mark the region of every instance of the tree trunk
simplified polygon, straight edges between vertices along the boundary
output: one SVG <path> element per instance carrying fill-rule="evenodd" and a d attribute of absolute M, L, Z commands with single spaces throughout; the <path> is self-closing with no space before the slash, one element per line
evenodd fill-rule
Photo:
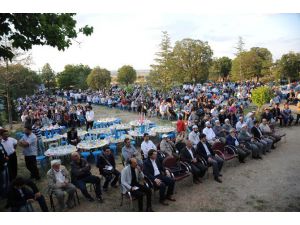
<path fill-rule="evenodd" d="M 8 114 L 8 119 L 10 131 L 12 128 L 12 109 L 10 96 L 9 89 L 8 87 L 6 91 L 7 108 Z"/>

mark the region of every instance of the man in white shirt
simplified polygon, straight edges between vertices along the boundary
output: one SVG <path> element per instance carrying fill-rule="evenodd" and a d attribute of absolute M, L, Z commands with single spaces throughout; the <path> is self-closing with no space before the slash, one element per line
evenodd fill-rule
<path fill-rule="evenodd" d="M 203 129 L 202 133 L 203 132 L 204 135 L 205 133 L 207 141 L 212 145 L 217 141 L 219 140 L 216 139 L 216 135 L 212 128 L 211 124 L 208 120 L 205 124 L 207 126 Z"/>
<path fill-rule="evenodd" d="M 198 143 L 200 142 L 199 136 L 198 127 L 199 126 L 195 125 L 191 128 L 193 129 L 192 133 L 191 131 L 188 138 L 192 143 L 194 148 L 196 148 Z"/>
<path fill-rule="evenodd" d="M 90 130 L 88 129 L 90 128 L 92 129 L 93 128 L 94 118 L 94 111 L 93 111 L 91 106 L 89 106 L 87 107 L 86 116 L 86 131 Z"/>
<path fill-rule="evenodd" d="M 4 129 L 0 129 L 0 133 L 1 139 L 2 137 L 1 143 L 9 158 L 8 162 L 8 166 L 9 178 L 10 181 L 14 180 L 17 176 L 17 156 L 16 154 L 17 140 L 8 136 L 8 131 Z"/>
<path fill-rule="evenodd" d="M 236 124 L 236 131 L 239 132 L 240 132 L 241 128 L 242 130 L 242 126 L 244 123 L 243 116 L 241 116 L 240 115 L 239 120 Z"/>
<path fill-rule="evenodd" d="M 144 160 L 145 159 L 149 156 L 148 155 L 149 150 L 154 149 L 152 150 L 157 150 L 157 148 L 154 144 L 149 138 L 149 135 L 150 134 L 146 133 L 144 135 L 144 140 L 141 145 L 141 149 L 144 156 Z"/>

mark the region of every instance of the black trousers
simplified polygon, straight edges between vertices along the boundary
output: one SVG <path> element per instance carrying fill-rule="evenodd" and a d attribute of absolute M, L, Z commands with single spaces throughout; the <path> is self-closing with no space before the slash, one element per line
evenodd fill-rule
<path fill-rule="evenodd" d="M 39 171 L 37 167 L 37 165 L 36 156 L 25 156 L 25 160 L 26 168 L 30 171 L 31 175 L 31 178 L 39 179 L 40 178 Z"/>
<path fill-rule="evenodd" d="M 165 176 L 164 176 L 160 174 L 154 178 L 160 179 L 162 181 L 160 185 L 161 186 L 157 186 L 157 185 L 154 181 L 154 185 L 158 188 L 159 188 L 160 194 L 160 201 L 163 201 L 165 198 L 170 196 L 173 195 L 175 184 L 175 180 L 169 177 Z M 167 193 L 165 196 L 165 192 L 167 188 Z"/>
<path fill-rule="evenodd" d="M 90 127 L 92 130 L 94 121 L 86 121 L 86 130 L 87 132 Z"/>
<path fill-rule="evenodd" d="M 238 147 L 236 147 L 237 152 L 238 156 L 240 162 L 244 161 L 245 158 L 250 155 L 251 152 L 249 150 L 240 148 Z"/>
<path fill-rule="evenodd" d="M 103 176 L 105 177 L 105 181 L 103 187 L 103 188 L 107 188 L 110 181 L 113 179 L 112 183 L 111 181 L 111 186 L 115 186 L 119 179 L 120 173 L 118 170 L 115 169 L 111 172 L 113 173 L 108 173 L 104 172 Z M 113 178 L 114 175 L 114 180 Z"/>
<path fill-rule="evenodd" d="M 86 185 L 88 183 L 94 184 L 96 188 L 95 191 L 96 197 L 100 197 L 102 193 L 101 192 L 101 181 L 99 177 L 92 175 L 90 175 L 86 177 L 79 180 L 76 180 L 74 183 L 75 186 L 79 188 L 84 196 L 89 199 L 92 198 L 90 194 L 89 194 L 87 190 Z"/>
<path fill-rule="evenodd" d="M 197 177 L 203 177 L 205 174 L 207 170 L 207 167 L 201 163 L 199 162 L 195 162 L 197 163 L 190 163 L 190 165 L 192 169 L 193 179 L 196 180 L 199 178 Z"/>
<path fill-rule="evenodd" d="M 17 158 L 16 153 L 14 153 L 10 155 L 9 158 L 8 165 L 9 179 L 10 181 L 14 180 L 17 176 Z"/>
<path fill-rule="evenodd" d="M 133 191 L 131 191 L 132 196 L 136 198 L 138 201 L 138 203 L 139 211 L 143 211 L 143 196 L 145 193 L 147 201 L 146 203 L 148 209 L 152 207 L 152 204 L 151 199 L 152 193 L 151 189 L 145 186 L 145 185 L 138 184 L 134 186 L 140 187 L 138 188 L 140 189 Z"/>

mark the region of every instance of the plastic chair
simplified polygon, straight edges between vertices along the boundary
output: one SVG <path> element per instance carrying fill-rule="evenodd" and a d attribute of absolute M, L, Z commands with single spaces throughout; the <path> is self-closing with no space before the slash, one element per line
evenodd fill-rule
<path fill-rule="evenodd" d="M 82 157 L 87 160 L 88 156 L 90 156 L 91 153 L 89 152 L 82 152 L 80 153 L 81 157 Z"/>
<path fill-rule="evenodd" d="M 53 197 L 53 192 L 52 192 L 49 197 L 50 201 L 50 206 L 53 212 L 55 212 L 55 207 Z M 74 206 L 77 206 L 77 204 L 80 205 L 80 203 L 77 190 L 75 190 L 75 195 L 73 201 L 74 199 Z"/>
<path fill-rule="evenodd" d="M 115 144 L 110 144 L 109 147 L 114 154 L 116 157 L 117 155 L 117 145 Z"/>
<path fill-rule="evenodd" d="M 95 163 L 97 164 L 98 156 L 101 155 L 102 155 L 102 150 L 97 150 L 93 152 L 92 153 L 95 159 Z"/>
<path fill-rule="evenodd" d="M 38 156 L 36 156 L 37 164 L 40 165 L 41 168 L 44 173 L 46 171 L 47 157 L 42 155 Z"/>

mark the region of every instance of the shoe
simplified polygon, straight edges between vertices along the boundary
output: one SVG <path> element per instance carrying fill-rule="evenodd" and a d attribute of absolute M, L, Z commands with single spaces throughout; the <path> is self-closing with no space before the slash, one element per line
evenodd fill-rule
<path fill-rule="evenodd" d="M 219 175 L 219 177 L 222 177 L 223 176 L 220 172 Z"/>
<path fill-rule="evenodd" d="M 171 201 L 176 201 L 176 199 L 170 196 L 169 196 L 165 198 L 168 200 Z"/>
<path fill-rule="evenodd" d="M 99 203 L 103 203 L 104 202 L 102 196 L 98 196 L 100 197 L 97 197 L 97 199 Z"/>
<path fill-rule="evenodd" d="M 257 159 L 262 159 L 260 160 L 264 159 L 260 156 L 257 156 Z"/>
<path fill-rule="evenodd" d="M 162 205 L 167 206 L 170 205 L 164 201 L 165 200 L 161 200 L 158 202 Z"/>
<path fill-rule="evenodd" d="M 217 177 L 214 179 L 216 182 L 222 183 L 222 180 Z"/>
<path fill-rule="evenodd" d="M 88 201 L 93 202 L 95 201 L 94 198 L 90 197 L 91 198 L 87 198 Z"/>
<path fill-rule="evenodd" d="M 239 160 L 240 163 L 245 163 L 245 161 L 243 160 Z"/>

